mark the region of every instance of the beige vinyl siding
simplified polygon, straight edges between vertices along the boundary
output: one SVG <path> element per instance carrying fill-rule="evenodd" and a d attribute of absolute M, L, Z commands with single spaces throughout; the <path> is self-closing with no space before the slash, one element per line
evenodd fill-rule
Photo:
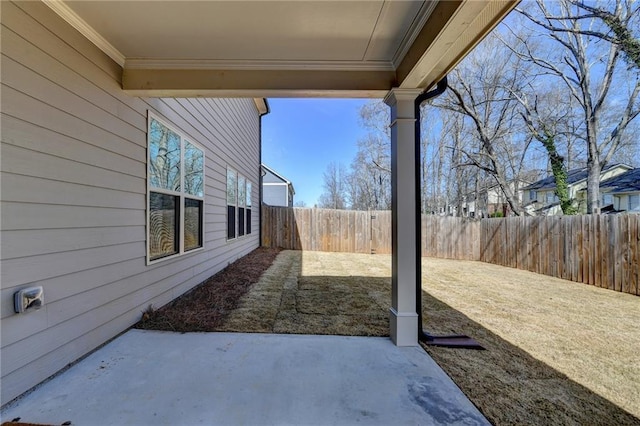
<path fill-rule="evenodd" d="M 131 97 L 121 92 L 121 68 L 41 2 L 0 2 L 2 18 L 2 66 L 1 225 L 2 229 L 0 291 L 2 405 L 134 324 L 149 304 L 160 307 L 258 246 L 258 232 L 227 242 L 225 198 L 227 165 L 253 181 L 253 205 L 258 206 L 257 189 L 259 178 L 259 116 L 252 99 L 144 99 Z M 205 150 L 204 249 L 146 265 L 147 109 L 156 114 Z M 13 292 L 29 285 L 43 285 L 46 305 L 39 311 L 21 315 L 13 314 Z M 254 229 L 258 229 L 258 216 L 253 214 Z"/>

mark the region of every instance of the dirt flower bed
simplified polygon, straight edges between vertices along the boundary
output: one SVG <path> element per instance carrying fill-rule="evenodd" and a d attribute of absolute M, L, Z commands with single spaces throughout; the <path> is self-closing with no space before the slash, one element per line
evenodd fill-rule
<path fill-rule="evenodd" d="M 238 260 L 204 282 L 180 297 L 159 309 L 155 310 L 152 306 L 144 312 L 140 321 L 136 324 L 135 328 L 151 330 L 165 330 L 181 332 L 202 332 L 218 330 L 232 311 L 237 308 L 240 300 L 249 290 L 252 284 L 258 282 L 262 274 L 270 267 L 280 250 L 268 248 L 258 248 L 246 256 Z"/>

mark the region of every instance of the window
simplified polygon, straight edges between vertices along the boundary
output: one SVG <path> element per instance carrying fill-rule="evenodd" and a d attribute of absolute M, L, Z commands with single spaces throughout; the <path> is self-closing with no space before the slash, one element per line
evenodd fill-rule
<path fill-rule="evenodd" d="M 613 196 L 610 194 L 603 194 L 602 197 L 602 202 L 601 206 L 608 206 L 613 204 Z"/>
<path fill-rule="evenodd" d="M 549 204 L 560 201 L 559 200 L 559 198 L 551 191 L 549 191 L 545 193 L 546 199 L 546 203 Z"/>
<path fill-rule="evenodd" d="M 240 175 L 232 169 L 228 168 L 227 171 L 227 239 L 229 240 L 251 234 L 252 230 L 251 215 L 251 196 L 252 184 L 244 176 Z"/>
<path fill-rule="evenodd" d="M 251 196 L 252 186 L 251 182 L 247 181 L 246 186 L 246 233 L 247 235 L 251 234 L 252 231 L 251 226 L 251 211 L 252 203 Z"/>
<path fill-rule="evenodd" d="M 155 117 L 149 114 L 148 125 L 148 260 L 152 261 L 169 256 L 186 252 L 203 246 L 204 157 L 204 151 Z"/>
<path fill-rule="evenodd" d="M 634 195 L 629 195 L 629 210 L 635 211 L 636 210 L 640 210 L 640 194 L 632 194 Z"/>
<path fill-rule="evenodd" d="M 236 214 L 237 192 L 237 175 L 234 169 L 227 169 L 227 239 L 234 239 L 236 236 Z"/>
<path fill-rule="evenodd" d="M 537 191 L 535 190 L 530 190 L 529 193 L 529 200 L 532 201 L 537 200 Z"/>
<path fill-rule="evenodd" d="M 239 176 L 238 179 L 238 236 L 245 236 L 245 216 L 246 194 L 246 181 L 243 176 Z"/>

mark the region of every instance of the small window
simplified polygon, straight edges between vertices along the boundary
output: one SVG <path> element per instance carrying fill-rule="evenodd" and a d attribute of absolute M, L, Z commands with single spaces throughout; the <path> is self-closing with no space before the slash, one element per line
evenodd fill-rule
<path fill-rule="evenodd" d="M 537 200 L 537 191 L 535 190 L 530 190 L 529 193 L 529 199 L 530 201 L 534 201 Z"/>
<path fill-rule="evenodd" d="M 245 215 L 246 193 L 246 181 L 244 176 L 239 175 L 238 178 L 238 236 L 245 236 Z"/>
<path fill-rule="evenodd" d="M 203 247 L 204 157 L 204 151 L 149 113 L 148 124 L 148 238 L 148 259 L 151 261 Z"/>
<path fill-rule="evenodd" d="M 245 225 L 246 229 L 246 233 L 247 235 L 251 234 L 252 231 L 251 226 L 251 211 L 252 203 L 251 196 L 252 186 L 251 182 L 247 181 L 246 186 L 246 223 Z"/>
<path fill-rule="evenodd" d="M 179 252 L 179 241 L 177 236 L 179 232 L 179 197 L 151 191 L 150 196 L 149 223 L 149 250 L 151 259 L 155 259 L 175 254 Z"/>
<path fill-rule="evenodd" d="M 202 200 L 198 200 L 186 198 L 184 211 L 185 219 L 185 226 L 184 239 L 185 251 L 191 250 L 197 248 L 202 247 L 203 243 L 202 240 L 203 204 Z"/>
<path fill-rule="evenodd" d="M 551 204 L 549 203 L 553 203 L 555 198 L 556 198 L 553 192 L 549 191 L 545 193 L 546 197 L 546 203 Z"/>
<path fill-rule="evenodd" d="M 640 210 L 640 194 L 632 194 L 634 195 L 629 195 L 629 210 L 634 210 L 632 211 Z"/>
<path fill-rule="evenodd" d="M 248 179 L 229 168 L 227 171 L 227 240 L 248 235 L 252 233 L 251 211 L 252 203 L 251 197 L 252 185 Z"/>
<path fill-rule="evenodd" d="M 236 236 L 236 216 L 237 194 L 237 173 L 232 169 L 227 168 L 227 239 L 234 239 Z"/>

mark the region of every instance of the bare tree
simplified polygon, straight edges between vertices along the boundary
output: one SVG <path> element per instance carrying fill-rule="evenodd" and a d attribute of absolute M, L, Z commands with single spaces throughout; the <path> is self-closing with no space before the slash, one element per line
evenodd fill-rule
<path fill-rule="evenodd" d="M 360 111 L 360 124 L 368 131 L 368 135 L 358 140 L 358 150 L 350 166 L 350 170 L 347 180 L 347 188 L 349 204 L 352 209 L 363 210 L 385 210 L 391 208 L 391 183 L 390 136 L 388 124 L 389 120 L 389 109 L 385 104 L 379 101 L 373 101 L 364 105 Z"/>
<path fill-rule="evenodd" d="M 467 59 L 456 68 L 450 78 L 449 95 L 446 99 L 438 103 L 439 107 L 463 115 L 473 130 L 473 137 L 477 144 L 473 149 L 459 147 L 464 159 L 460 165 L 471 165 L 484 172 L 493 179 L 503 193 L 510 208 L 517 216 L 524 213 L 513 182 L 517 181 L 519 172 L 523 163 L 523 152 L 527 146 L 518 136 L 517 102 L 512 93 L 519 92 L 524 78 L 523 62 L 512 52 L 503 48 L 497 37 L 491 35 L 467 57 Z M 480 186 L 486 187 L 486 182 Z"/>
<path fill-rule="evenodd" d="M 601 42 L 607 37 L 593 37 L 599 28 L 594 16 L 589 19 L 577 11 L 571 0 L 559 0 L 548 5 L 542 0 L 536 0 L 535 7 L 516 9 L 539 29 L 545 29 L 549 45 L 543 45 L 544 49 L 535 49 L 524 40 L 520 40 L 517 53 L 520 58 L 536 65 L 546 75 L 555 77 L 565 85 L 566 96 L 570 96 L 580 105 L 583 127 L 582 134 L 587 147 L 587 213 L 599 213 L 599 186 L 601 171 L 609 162 L 622 142 L 626 128 L 640 113 L 638 98 L 640 91 L 640 69 L 630 70 L 621 65 L 621 44 Z M 618 0 L 615 13 L 623 13 L 622 3 Z"/>
<path fill-rule="evenodd" d="M 346 198 L 346 178 L 347 174 L 343 165 L 332 162 L 328 165 L 326 170 L 323 175 L 324 182 L 323 185 L 324 190 L 319 199 L 319 206 L 323 208 L 340 209 L 344 209 L 347 207 Z"/>
<path fill-rule="evenodd" d="M 525 87 L 526 92 L 512 93 L 520 105 L 520 114 L 531 137 L 541 143 L 545 150 L 547 155 L 556 186 L 555 193 L 559 200 L 564 215 L 572 215 L 578 212 L 569 191 L 568 172 L 571 162 L 572 150 L 578 129 L 574 126 L 577 121 L 572 97 L 565 97 L 553 87 L 546 89 L 540 89 L 531 84 Z M 561 145 L 566 148 L 566 154 L 562 154 Z"/>
<path fill-rule="evenodd" d="M 383 149 L 383 145 L 379 145 L 377 150 L 372 148 L 373 139 L 359 141 L 359 149 L 351 164 L 351 169 L 347 179 L 348 193 L 348 198 L 352 209 L 361 210 L 385 210 L 391 208 L 391 174 L 389 168 L 389 162 L 388 153 Z"/>
<path fill-rule="evenodd" d="M 557 16 L 549 15 L 545 28 L 550 31 L 559 32 L 569 32 L 597 38 L 616 44 L 625 55 L 629 63 L 633 66 L 640 68 L 640 40 L 637 33 L 640 28 L 640 7 L 635 0 L 624 0 L 608 1 L 603 4 L 588 4 L 581 0 L 567 0 L 582 11 L 574 10 L 573 15 L 574 19 L 581 20 L 588 20 L 599 19 L 605 26 L 593 29 L 592 25 L 587 26 L 569 27 L 562 25 L 555 25 L 553 21 L 564 21 L 568 17 L 561 15 Z M 613 6 L 613 10 L 609 7 Z"/>

